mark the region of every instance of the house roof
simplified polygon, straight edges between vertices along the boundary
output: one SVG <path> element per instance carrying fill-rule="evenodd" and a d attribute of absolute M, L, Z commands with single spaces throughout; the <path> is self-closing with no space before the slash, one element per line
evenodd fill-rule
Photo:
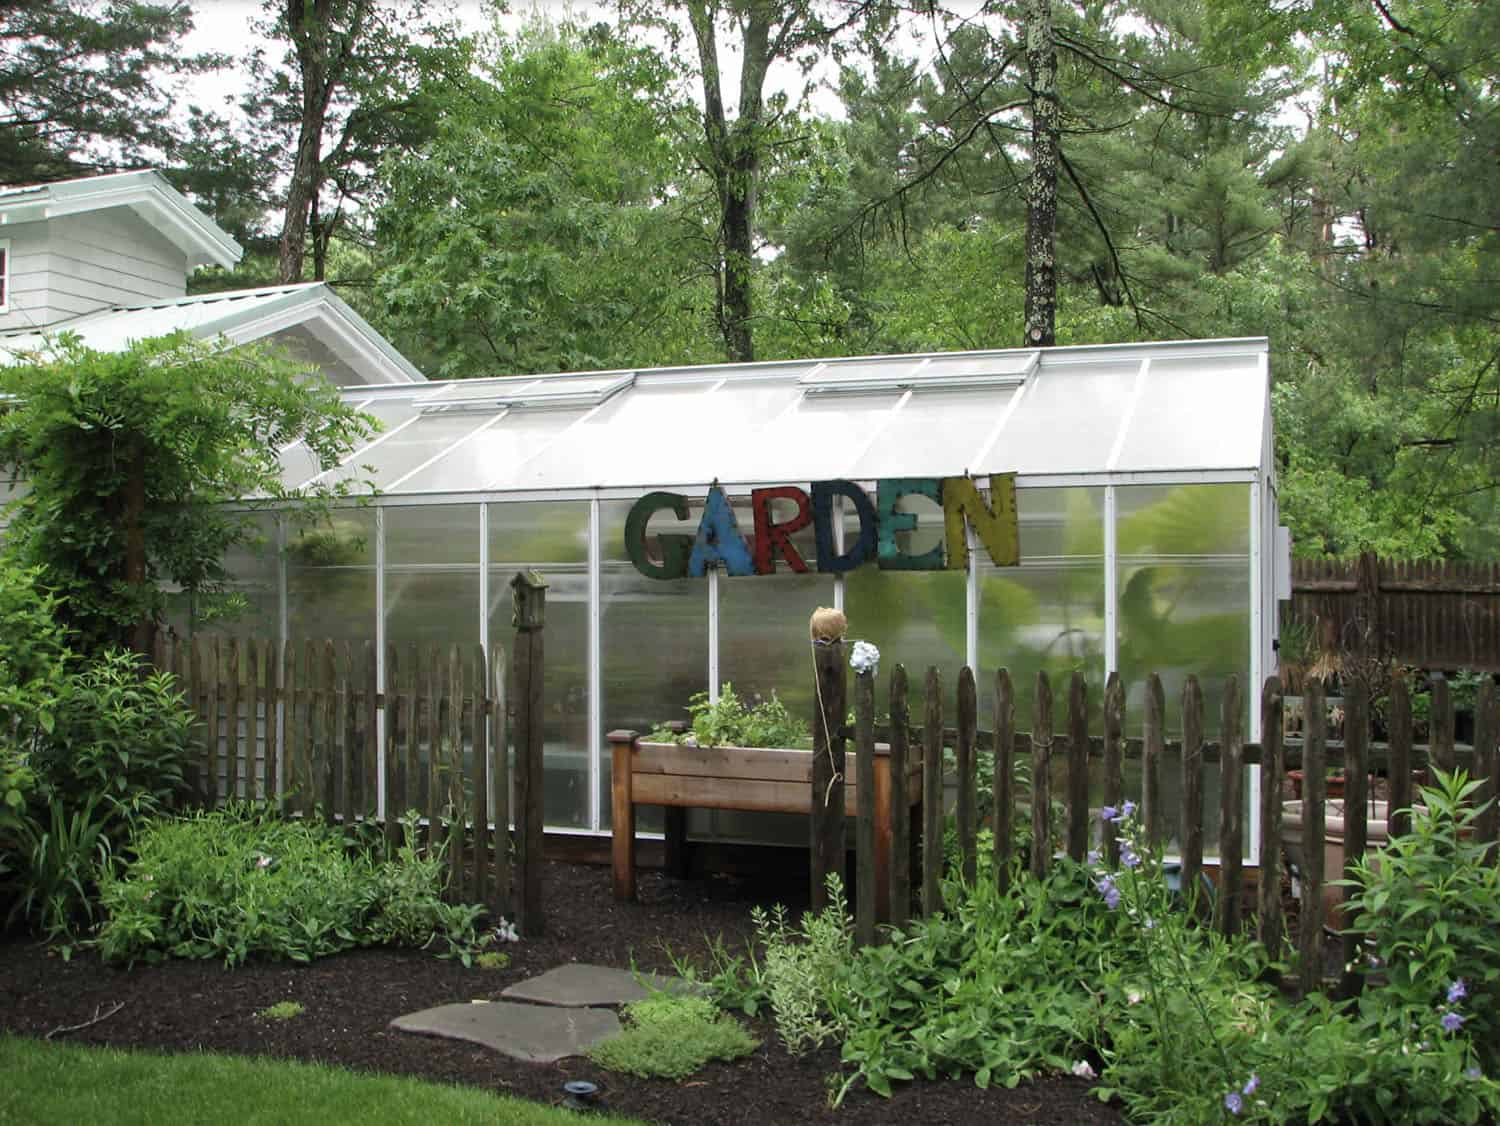
<path fill-rule="evenodd" d="M 871 357 L 481 379 L 385 388 L 345 388 L 343 398 L 380 418 L 386 428 L 340 466 L 314 479 L 311 458 L 289 449 L 283 459 L 287 485 L 342 479 L 374 481 L 384 503 L 399 503 L 403 496 L 459 500 L 486 493 L 541 497 L 633 495 L 650 488 L 696 489 L 716 480 L 731 489 L 839 478 L 863 482 L 887 478 L 1015 472 L 1028 485 L 1251 481 L 1268 468 L 1269 374 L 1267 341 L 1259 338 Z"/>
<path fill-rule="evenodd" d="M 231 268 L 242 256 L 243 248 L 173 187 L 158 171 L 149 169 L 43 184 L 0 188 L 0 230 L 6 225 L 53 219 L 69 215 L 115 207 L 129 207 L 187 255 L 189 268 L 212 264 Z"/>
<path fill-rule="evenodd" d="M 324 283 L 313 283 L 211 293 L 137 305 L 111 307 L 48 326 L 45 331 L 27 330 L 0 333 L 0 363 L 14 362 L 15 355 L 44 347 L 48 337 L 64 332 L 76 333 L 87 347 L 100 351 L 115 351 L 137 340 L 185 330 L 201 338 L 223 337 L 238 344 L 273 336 L 317 364 L 338 384 L 426 382 L 423 375 Z"/>

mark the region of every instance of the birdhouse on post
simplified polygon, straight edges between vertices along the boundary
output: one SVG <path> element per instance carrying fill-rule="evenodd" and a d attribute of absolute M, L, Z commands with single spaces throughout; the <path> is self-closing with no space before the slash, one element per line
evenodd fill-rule
<path fill-rule="evenodd" d="M 538 572 L 531 570 L 517 573 L 510 583 L 513 593 L 513 627 L 522 633 L 540 630 L 544 627 L 545 611 L 545 594 L 548 584 Z"/>

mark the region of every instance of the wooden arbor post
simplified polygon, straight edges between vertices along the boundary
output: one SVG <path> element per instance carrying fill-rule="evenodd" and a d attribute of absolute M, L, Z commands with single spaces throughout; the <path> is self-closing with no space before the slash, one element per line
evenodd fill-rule
<path fill-rule="evenodd" d="M 517 834 L 518 883 L 518 911 L 522 933 L 528 937 L 540 935 L 544 928 L 541 870 L 544 834 L 543 694 L 545 598 L 547 584 L 538 572 L 519 572 L 511 581 L 513 596 L 513 624 L 517 632 L 514 652 L 516 773 L 515 778 Z"/>

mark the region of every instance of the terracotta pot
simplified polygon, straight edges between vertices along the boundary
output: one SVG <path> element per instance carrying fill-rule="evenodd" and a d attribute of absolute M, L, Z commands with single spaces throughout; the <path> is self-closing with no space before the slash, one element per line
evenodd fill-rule
<path fill-rule="evenodd" d="M 1345 888 L 1331 882 L 1343 878 L 1345 827 L 1345 805 L 1342 799 L 1331 799 L 1325 802 L 1324 818 L 1323 871 L 1324 882 L 1320 893 L 1326 929 L 1341 930 L 1346 926 L 1342 904 Z M 1299 872 L 1303 869 L 1303 801 L 1283 801 L 1282 846 L 1288 860 Z M 1377 853 L 1388 841 L 1388 803 L 1383 799 L 1365 804 L 1367 853 Z M 1378 868 L 1378 858 L 1372 857 L 1373 864 Z"/>
<path fill-rule="evenodd" d="M 1325 778 L 1325 797 L 1329 799 L 1343 798 L 1345 794 L 1345 776 L 1341 773 Z M 1299 769 L 1287 770 L 1287 777 L 1291 780 L 1294 798 L 1300 799 L 1303 795 L 1304 772 Z"/>

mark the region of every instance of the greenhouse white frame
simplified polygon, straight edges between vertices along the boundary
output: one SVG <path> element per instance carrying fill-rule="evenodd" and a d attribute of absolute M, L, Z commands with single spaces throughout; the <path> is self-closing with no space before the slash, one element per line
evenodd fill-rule
<path fill-rule="evenodd" d="M 372 471 L 378 488 L 362 502 L 373 506 L 374 626 L 380 689 L 385 690 L 387 513 L 409 506 L 478 505 L 478 641 L 489 647 L 491 604 L 490 505 L 527 501 L 587 501 L 588 815 L 582 833 L 602 830 L 601 770 L 606 769 L 601 506 L 658 490 L 681 492 L 697 512 L 710 482 L 739 498 L 755 487 L 844 478 L 870 490 L 878 479 L 1015 472 L 1018 492 L 1081 486 L 1103 489 L 1103 675 L 1119 668 L 1120 561 L 1118 491 L 1135 485 L 1247 485 L 1249 653 L 1244 655 L 1247 701 L 1275 668 L 1276 599 L 1289 597 L 1288 543 L 1278 526 L 1267 340 L 1243 339 L 1006 350 L 563 374 L 345 388 L 344 401 L 382 416 L 389 426 L 329 473 L 317 473 L 297 447 L 282 451 L 287 484 L 308 485 Z M 978 669 L 982 635 L 979 551 L 970 551 L 965 588 L 964 658 Z M 716 568 L 707 574 L 708 690 L 720 684 L 721 589 L 728 580 Z M 277 551 L 277 633 L 288 637 L 287 552 Z M 1252 841 L 1258 840 L 1258 779 L 1253 771 L 1247 791 Z M 1258 707 L 1247 714 L 1249 739 L 1260 737 Z M 834 603 L 843 606 L 846 578 L 833 581 Z M 278 521 L 280 547 L 286 547 L 287 522 Z"/>

